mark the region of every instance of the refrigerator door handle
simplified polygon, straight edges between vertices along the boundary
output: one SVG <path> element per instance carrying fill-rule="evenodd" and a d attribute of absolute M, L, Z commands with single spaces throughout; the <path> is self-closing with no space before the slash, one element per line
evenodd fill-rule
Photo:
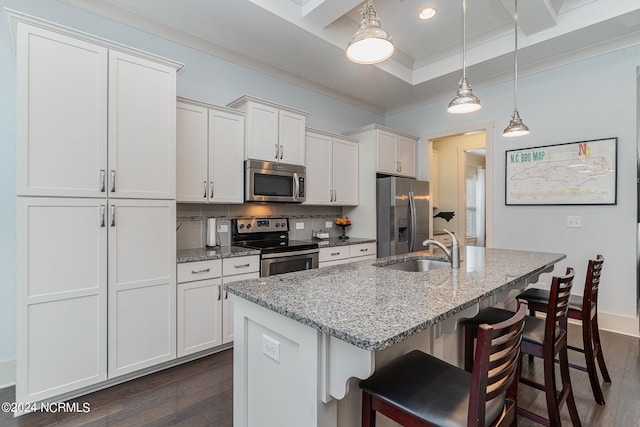
<path fill-rule="evenodd" d="M 416 226 L 417 228 L 416 213 L 414 195 L 412 191 L 410 191 L 409 194 L 410 221 L 409 245 L 409 252 L 414 252 L 416 248 L 414 248 L 416 237 Z"/>

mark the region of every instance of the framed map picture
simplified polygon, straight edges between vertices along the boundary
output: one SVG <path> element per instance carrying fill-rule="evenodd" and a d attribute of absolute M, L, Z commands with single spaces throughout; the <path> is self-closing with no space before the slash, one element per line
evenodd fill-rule
<path fill-rule="evenodd" d="M 599 204 L 606 205 L 615 205 L 617 201 L 617 138 L 602 139 L 506 151 L 505 198 L 505 205 L 576 205 L 580 204 L 591 205 Z"/>

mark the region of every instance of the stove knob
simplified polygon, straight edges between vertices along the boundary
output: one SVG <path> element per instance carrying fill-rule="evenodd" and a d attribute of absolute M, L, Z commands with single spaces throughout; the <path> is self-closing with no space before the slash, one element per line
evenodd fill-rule
<path fill-rule="evenodd" d="M 241 229 L 245 228 L 244 227 L 244 224 L 240 224 L 239 227 Z"/>
<path fill-rule="evenodd" d="M 247 226 L 247 229 L 249 229 L 251 228 L 251 224 L 247 224 L 246 228 Z"/>
<path fill-rule="evenodd" d="M 275 226 L 276 228 L 280 227 L 280 223 L 276 223 Z"/>

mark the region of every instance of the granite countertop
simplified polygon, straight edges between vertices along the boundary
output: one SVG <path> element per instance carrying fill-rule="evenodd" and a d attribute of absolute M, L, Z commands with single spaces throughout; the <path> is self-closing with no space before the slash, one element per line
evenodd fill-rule
<path fill-rule="evenodd" d="M 369 243 L 375 243 L 377 239 L 367 238 L 350 237 L 346 240 L 342 240 L 337 237 L 333 237 L 328 239 L 321 239 L 313 238 L 311 242 L 317 242 L 320 248 L 327 247 L 345 246 L 358 244 Z"/>
<path fill-rule="evenodd" d="M 220 247 L 206 248 L 182 249 L 177 251 L 177 264 L 183 263 L 216 259 L 237 257 L 253 255 L 260 255 L 260 251 L 258 250 L 234 246 L 218 246 Z"/>
<path fill-rule="evenodd" d="M 274 276 L 226 284 L 225 288 L 233 294 L 361 348 L 374 351 L 382 350 L 456 314 L 478 302 L 531 276 L 539 274 L 564 258 L 564 254 L 521 251 L 473 247 L 466 247 L 460 269 L 442 268 L 420 273 L 406 272 L 378 267 L 374 264 L 388 264 L 400 260 L 418 257 L 438 259 L 426 251 Z"/>

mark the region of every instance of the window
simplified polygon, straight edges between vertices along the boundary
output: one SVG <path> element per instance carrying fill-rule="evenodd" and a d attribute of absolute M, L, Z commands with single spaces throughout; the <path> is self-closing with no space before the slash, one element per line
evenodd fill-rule
<path fill-rule="evenodd" d="M 466 238 L 473 238 L 477 237 L 476 214 L 477 207 L 476 200 L 476 194 L 477 182 L 475 177 L 467 177 L 466 182 Z"/>

